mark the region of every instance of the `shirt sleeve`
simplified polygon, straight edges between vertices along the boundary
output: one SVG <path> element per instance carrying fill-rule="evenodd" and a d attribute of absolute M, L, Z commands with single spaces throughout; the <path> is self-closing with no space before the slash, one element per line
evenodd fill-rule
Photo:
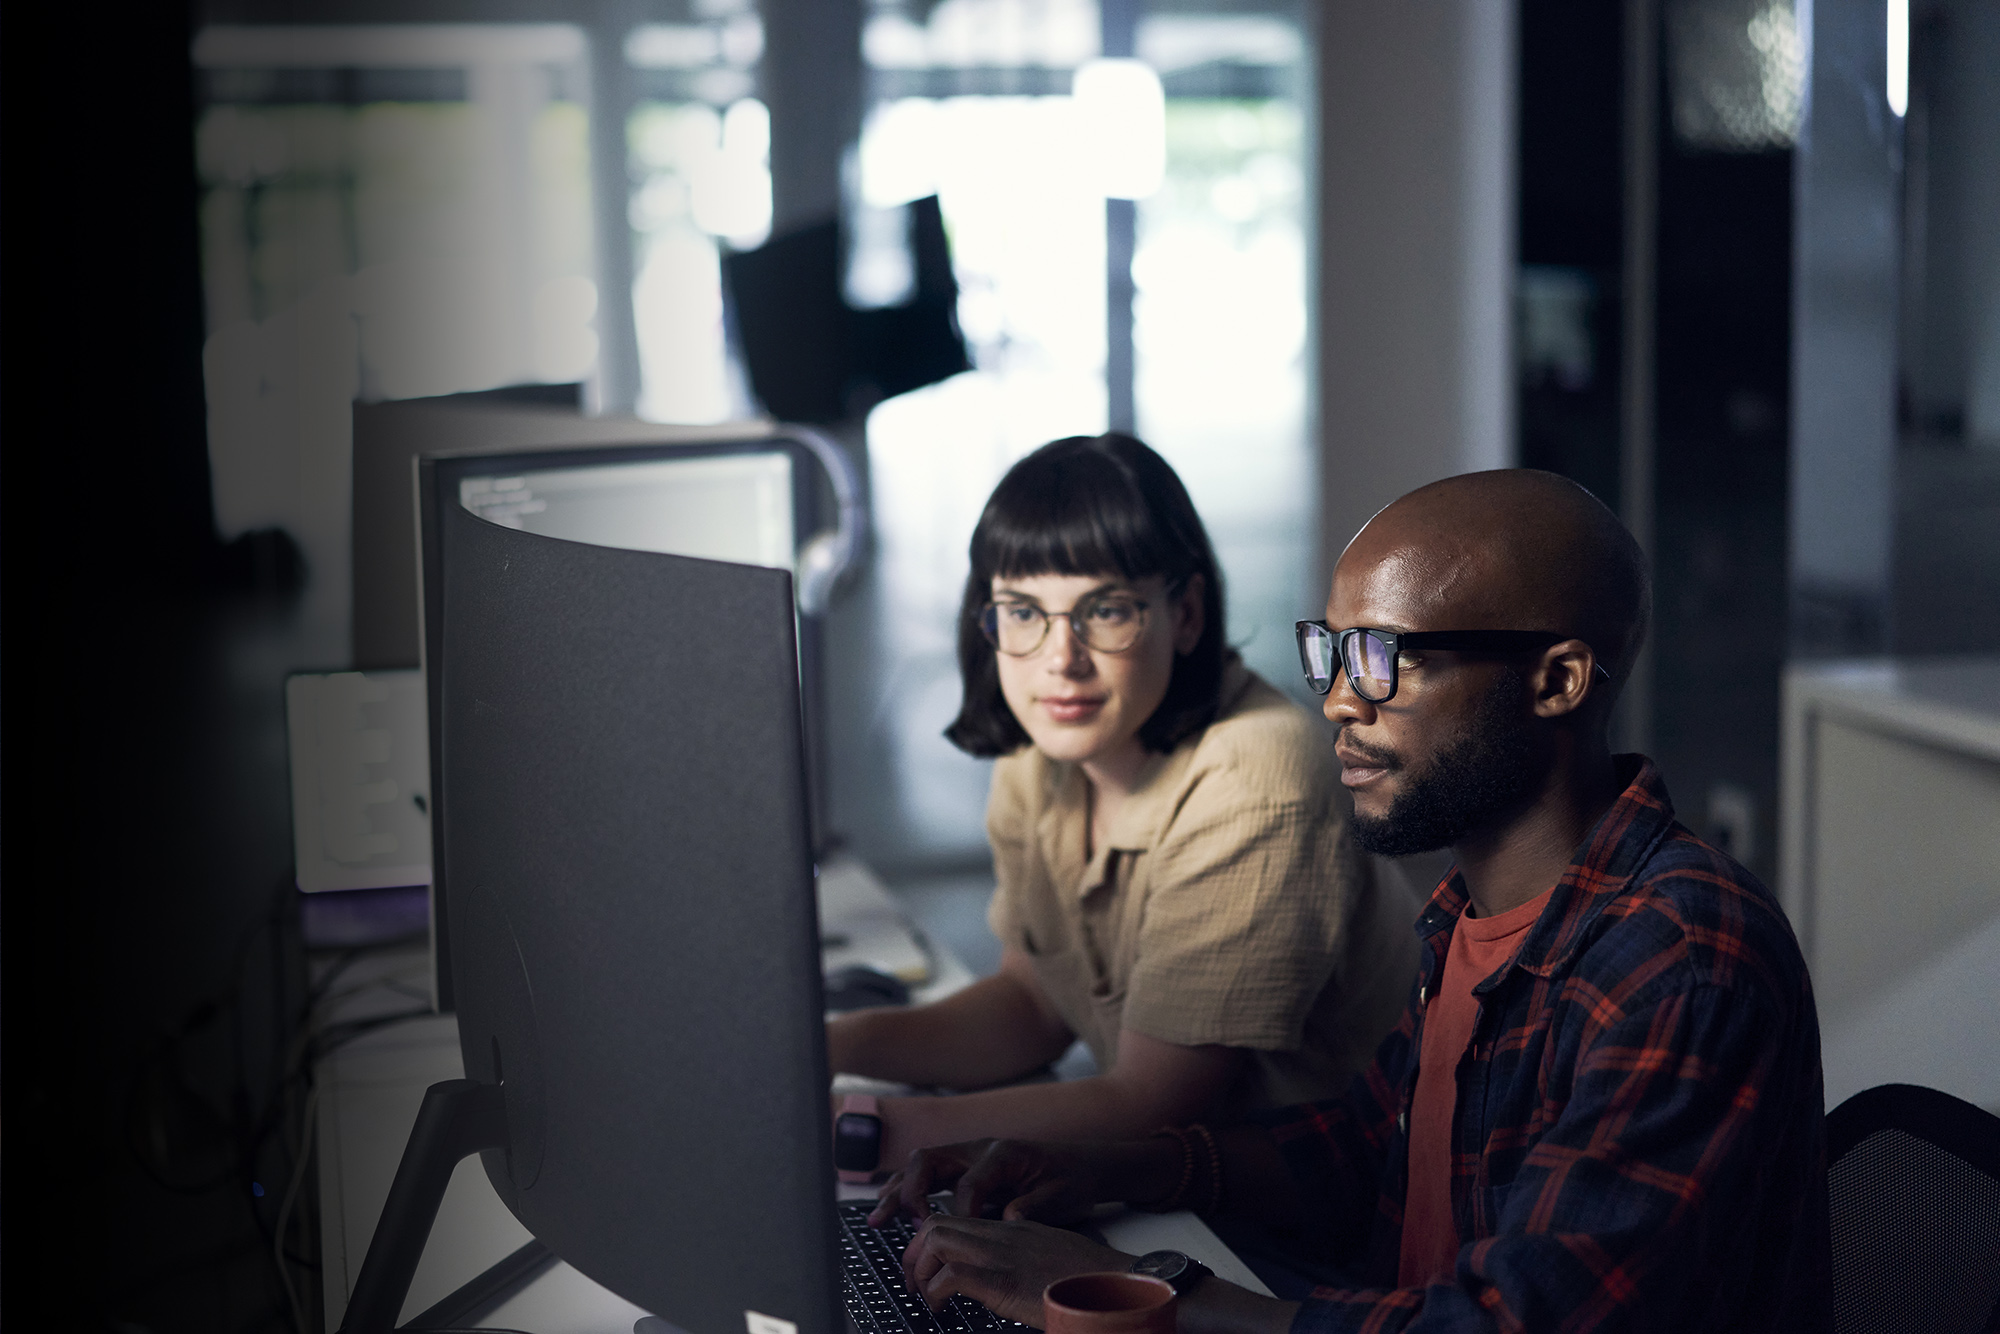
<path fill-rule="evenodd" d="M 1339 1099 L 1253 1113 L 1249 1119 L 1271 1133 L 1314 1229 L 1313 1248 L 1347 1267 L 1367 1261 L 1371 1245 L 1384 1226 L 1393 1231 L 1400 1226 L 1400 1214 L 1382 1189 L 1388 1155 L 1398 1141 L 1397 1113 L 1414 1023 L 1414 1010 L 1409 1008 L 1396 1028 L 1382 1040 L 1376 1056 Z"/>
<path fill-rule="evenodd" d="M 1177 1045 L 1214 1044 L 1275 1051 L 1296 1050 L 1304 1040 L 1304 1024 L 1341 958 L 1343 925 L 1363 868 L 1338 810 L 1309 799 L 1284 799 L 1224 768 L 1196 781 L 1150 858 L 1149 887 L 1122 1015 L 1123 1027 Z"/>
<path fill-rule="evenodd" d="M 1582 1331 L 1805 1327 L 1798 1311 L 1769 1309 L 1782 1286 L 1772 1250 L 1792 1243 L 1768 1235 L 1772 1219 L 1803 1214 L 1811 1186 L 1771 1181 L 1763 1166 L 1779 1157 L 1788 1114 L 1809 1101 L 1785 1083 L 1784 1043 L 1799 1039 L 1778 1013 L 1739 990 L 1703 984 L 1624 1013 L 1592 1035 L 1578 1059 L 1563 1114 L 1530 1148 L 1513 1182 L 1496 1190 L 1494 1233 L 1460 1249 L 1452 1282 L 1407 1289 L 1319 1289 L 1301 1306 L 1293 1334 L 1326 1334 L 1348 1330 L 1475 1331 L 1553 1328 Z M 1782 1189 L 1802 1196 L 1796 1202 L 1769 1198 Z"/>

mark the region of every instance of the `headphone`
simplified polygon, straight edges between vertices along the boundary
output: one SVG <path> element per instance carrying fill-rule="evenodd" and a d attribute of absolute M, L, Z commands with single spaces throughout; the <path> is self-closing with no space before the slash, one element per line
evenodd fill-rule
<path fill-rule="evenodd" d="M 800 615 L 817 616 L 825 611 L 837 581 L 857 560 L 866 529 L 866 512 L 862 501 L 859 475 L 847 453 L 822 434 L 805 426 L 785 425 L 779 432 L 780 438 L 792 440 L 811 452 L 826 472 L 839 506 L 836 527 L 816 534 L 801 546 L 797 556 L 795 579 L 796 598 Z"/>

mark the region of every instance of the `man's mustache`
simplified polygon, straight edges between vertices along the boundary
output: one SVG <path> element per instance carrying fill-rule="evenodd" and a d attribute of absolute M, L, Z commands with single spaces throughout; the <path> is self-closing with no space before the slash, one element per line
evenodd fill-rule
<path fill-rule="evenodd" d="M 1340 744 L 1343 750 L 1365 762 L 1369 766 L 1382 768 L 1386 770 L 1394 770 L 1402 767 L 1399 757 L 1391 751 L 1365 745 L 1356 740 L 1342 736 Z"/>

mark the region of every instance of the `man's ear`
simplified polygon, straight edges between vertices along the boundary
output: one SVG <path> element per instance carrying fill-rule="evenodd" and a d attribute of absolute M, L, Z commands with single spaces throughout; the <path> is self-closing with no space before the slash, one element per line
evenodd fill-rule
<path fill-rule="evenodd" d="M 1182 591 L 1173 603 L 1174 645 L 1176 654 L 1182 656 L 1189 654 L 1200 641 L 1206 627 L 1205 576 L 1198 572 L 1189 576 Z"/>
<path fill-rule="evenodd" d="M 1601 682 L 1593 649 L 1581 640 L 1569 639 L 1546 648 L 1530 676 L 1535 714 L 1539 717 L 1552 718 L 1567 716 L 1580 710 Z"/>

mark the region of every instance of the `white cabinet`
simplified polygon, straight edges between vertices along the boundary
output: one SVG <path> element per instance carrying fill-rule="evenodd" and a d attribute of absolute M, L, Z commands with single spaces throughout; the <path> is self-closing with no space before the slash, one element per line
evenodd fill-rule
<path fill-rule="evenodd" d="M 1780 892 L 1811 967 L 1821 1018 L 1829 1108 L 1863 1088 L 1886 1082 L 1921 1083 L 1989 1107 L 2000 1107 L 2000 658 L 1830 661 L 1789 668 L 1784 687 Z"/>

